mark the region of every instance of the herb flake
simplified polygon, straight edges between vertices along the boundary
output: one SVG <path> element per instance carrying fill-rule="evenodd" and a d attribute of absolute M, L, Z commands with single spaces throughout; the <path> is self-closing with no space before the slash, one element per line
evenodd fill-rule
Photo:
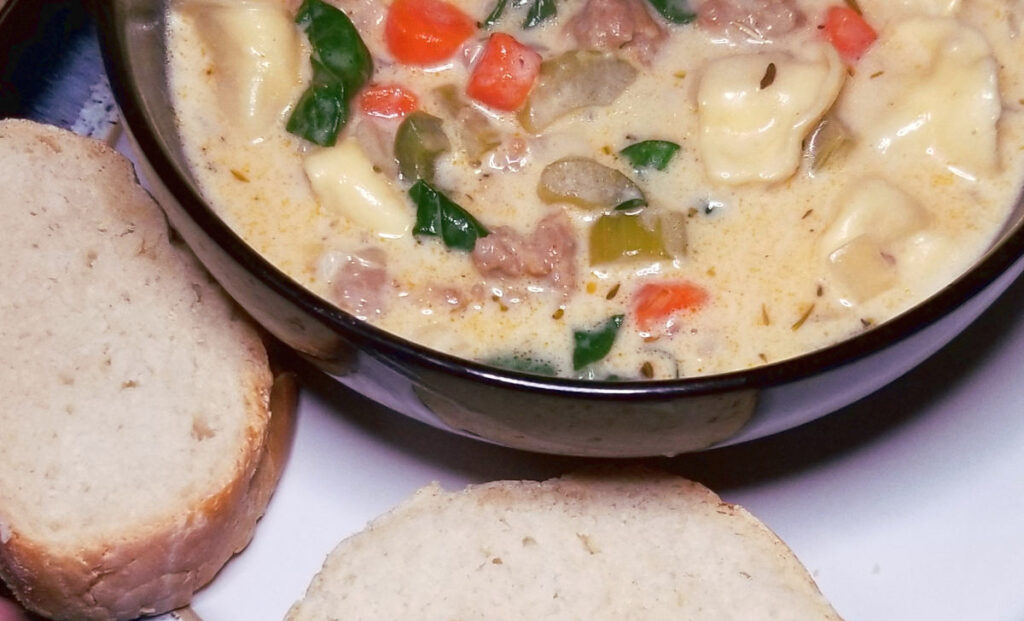
<path fill-rule="evenodd" d="M 771 86 L 775 81 L 777 73 L 777 68 L 775 62 L 769 62 L 766 68 L 766 71 L 759 84 L 760 90 L 763 90 Z"/>

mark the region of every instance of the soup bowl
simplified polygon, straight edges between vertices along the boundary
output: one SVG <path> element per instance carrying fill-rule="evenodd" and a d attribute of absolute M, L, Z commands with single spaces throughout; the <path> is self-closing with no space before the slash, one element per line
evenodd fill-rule
<path fill-rule="evenodd" d="M 671 455 L 755 439 L 796 427 L 847 405 L 889 383 L 940 349 L 982 313 L 1024 270 L 1024 205 L 1020 201 L 990 248 L 968 271 L 927 299 L 894 318 L 846 340 L 797 357 L 737 372 L 659 381 L 597 381 L 544 377 L 494 367 L 437 352 L 389 333 L 359 319 L 315 295 L 266 260 L 225 223 L 201 197 L 182 150 L 167 82 L 164 33 L 165 0 L 110 0 L 94 3 L 110 83 L 136 150 L 140 172 L 176 230 L 230 295 L 275 338 L 286 344 L 342 384 L 402 414 L 437 427 L 514 448 L 558 454 L 612 457 Z"/>

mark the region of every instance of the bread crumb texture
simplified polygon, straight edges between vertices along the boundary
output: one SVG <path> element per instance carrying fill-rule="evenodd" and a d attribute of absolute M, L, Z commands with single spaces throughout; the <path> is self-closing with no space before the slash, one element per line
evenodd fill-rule
<path fill-rule="evenodd" d="M 497 482 L 450 493 L 433 484 L 339 545 L 329 556 L 303 599 L 290 610 L 287 621 L 346 621 L 396 619 L 451 621 L 547 619 L 558 620 L 786 620 L 839 619 L 803 566 L 783 542 L 744 509 L 722 502 L 714 493 L 696 483 L 667 474 L 637 471 L 622 473 L 585 473 L 543 482 Z"/>
<path fill-rule="evenodd" d="M 0 382 L 5 392 L 0 411 L 0 545 L 0 571 L 10 583 L 37 584 L 26 557 L 47 557 L 52 564 L 71 563 L 93 579 L 83 596 L 98 611 L 67 613 L 66 618 L 114 618 L 102 598 L 118 599 L 124 594 L 104 593 L 104 575 L 120 572 L 119 563 L 134 562 L 145 586 L 126 581 L 115 588 L 151 590 L 161 583 L 187 585 L 213 575 L 210 567 L 177 566 L 186 557 L 202 565 L 192 548 L 204 538 L 204 523 L 217 521 L 244 498 L 261 455 L 268 420 L 267 397 L 271 380 L 264 350 L 256 332 L 184 249 L 171 242 L 163 213 L 136 181 L 130 162 L 103 144 L 50 127 L 11 120 L 0 122 L 0 226 L 6 240 L 0 255 Z M 134 612 L 153 610 L 152 601 Z"/>

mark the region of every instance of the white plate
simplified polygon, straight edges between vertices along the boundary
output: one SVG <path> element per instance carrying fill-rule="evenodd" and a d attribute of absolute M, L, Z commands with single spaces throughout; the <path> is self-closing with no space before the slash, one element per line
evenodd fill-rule
<path fill-rule="evenodd" d="M 847 620 L 1016 621 L 1024 619 L 1024 582 L 1017 567 L 1024 558 L 1024 358 L 1024 280 L 949 347 L 898 382 L 856 405 L 805 427 L 757 443 L 655 462 L 708 484 L 729 501 L 745 505 L 785 539 L 812 572 L 824 593 Z M 436 479 L 449 488 L 502 478 L 542 478 L 567 472 L 582 461 L 515 452 L 446 434 L 382 409 L 345 390 L 330 387 L 306 387 L 301 400 L 295 448 L 279 488 L 249 548 L 229 564 L 213 584 L 198 594 L 193 608 L 206 621 L 279 620 L 301 595 L 333 546 L 424 484 Z"/>

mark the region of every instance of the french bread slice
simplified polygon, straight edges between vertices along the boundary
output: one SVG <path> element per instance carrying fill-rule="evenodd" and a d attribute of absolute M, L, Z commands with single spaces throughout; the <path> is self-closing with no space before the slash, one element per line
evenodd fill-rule
<path fill-rule="evenodd" d="M 5 239 L 0 251 L 0 382 L 4 392 L 0 405 L 0 575 L 25 607 L 51 619 L 120 620 L 167 611 L 188 604 L 194 591 L 209 581 L 231 556 L 246 546 L 277 482 L 290 432 L 290 407 L 270 413 L 272 377 L 260 335 L 180 244 L 171 241 L 163 212 L 136 181 L 130 162 L 104 144 L 59 129 L 20 120 L 0 120 L 0 227 Z"/>
<path fill-rule="evenodd" d="M 840 619 L 796 557 L 776 535 L 744 509 L 722 502 L 717 495 L 697 483 L 666 473 L 638 469 L 613 472 L 585 472 L 543 482 L 501 481 L 449 493 L 432 484 L 342 543 L 331 553 L 302 600 L 289 611 L 287 621 L 376 621 L 406 619 L 421 621 L 520 621 L 534 619 L 577 621 L 787 620 L 800 621 Z"/>

